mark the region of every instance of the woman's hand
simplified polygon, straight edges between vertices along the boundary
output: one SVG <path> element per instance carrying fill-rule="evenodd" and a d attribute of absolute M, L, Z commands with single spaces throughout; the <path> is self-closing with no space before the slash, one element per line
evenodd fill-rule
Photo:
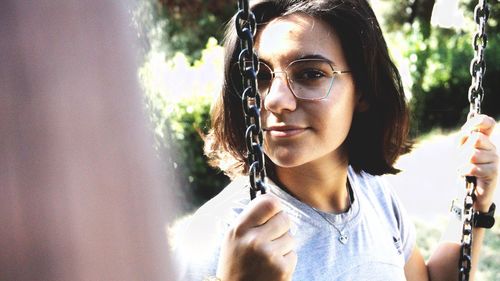
<path fill-rule="evenodd" d="M 217 276 L 223 281 L 237 281 L 246 280 L 273 281 L 290 280 L 296 265 L 297 257 L 294 251 L 294 239 L 289 235 L 290 223 L 289 218 L 284 212 L 278 199 L 272 195 L 266 194 L 255 198 L 238 218 L 236 222 L 226 235 L 221 250 L 217 272 Z"/>
<path fill-rule="evenodd" d="M 494 119 L 485 115 L 477 115 L 466 122 L 462 129 L 460 141 L 461 147 L 461 154 L 464 158 L 463 166 L 460 169 L 463 176 L 475 176 L 477 180 L 476 193 L 477 198 L 474 205 L 474 209 L 480 212 L 487 212 L 493 200 L 494 192 L 496 188 L 499 167 L 498 166 L 499 158 L 495 147 L 490 138 L 496 123 Z"/>

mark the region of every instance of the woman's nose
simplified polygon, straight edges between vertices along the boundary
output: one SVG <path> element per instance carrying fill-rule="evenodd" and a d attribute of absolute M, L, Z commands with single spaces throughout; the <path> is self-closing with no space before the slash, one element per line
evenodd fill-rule
<path fill-rule="evenodd" d="M 275 73 L 275 77 L 270 81 L 269 89 L 267 94 L 260 93 L 264 95 L 263 105 L 265 110 L 275 113 L 281 113 L 284 111 L 294 111 L 297 105 L 297 101 L 290 88 L 285 73 Z"/>

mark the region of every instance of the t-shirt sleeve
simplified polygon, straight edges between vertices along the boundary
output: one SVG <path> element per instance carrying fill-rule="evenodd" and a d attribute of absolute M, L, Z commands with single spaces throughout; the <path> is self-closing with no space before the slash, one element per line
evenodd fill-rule
<path fill-rule="evenodd" d="M 394 213 L 395 218 L 395 222 L 394 227 L 399 232 L 399 237 L 395 237 L 394 240 L 399 239 L 401 241 L 394 241 L 396 246 L 403 254 L 406 263 L 408 261 L 411 255 L 416 244 L 416 232 L 414 224 L 393 188 L 385 179 L 382 179 L 382 183 L 387 193 L 390 197 L 391 206 Z"/>
<path fill-rule="evenodd" d="M 174 263 L 177 268 L 178 278 L 175 280 L 190 281 L 199 281 L 204 279 L 209 276 L 215 276 L 217 268 L 220 250 L 221 245 L 225 234 L 232 223 L 243 209 L 249 202 L 247 191 L 240 182 L 234 182 L 214 198 L 202 206 L 191 216 L 186 218 L 172 229 L 170 239 L 172 247 Z"/>
<path fill-rule="evenodd" d="M 174 263 L 176 268 L 177 276 L 176 280 L 197 281 L 202 280 L 206 277 L 215 275 L 217 264 L 217 259 L 220 241 L 219 233 L 216 231 L 217 225 L 214 225 L 214 221 L 204 216 L 196 215 L 188 218 L 179 225 L 176 225 L 171 231 L 170 240 L 173 256 Z"/>

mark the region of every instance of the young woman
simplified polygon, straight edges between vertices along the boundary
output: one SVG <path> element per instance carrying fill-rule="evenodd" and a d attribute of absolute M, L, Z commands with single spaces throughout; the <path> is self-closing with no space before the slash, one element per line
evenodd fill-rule
<path fill-rule="evenodd" d="M 177 255 L 183 280 L 321 280 L 455 280 L 458 276 L 457 267 L 460 247 L 458 243 L 443 243 L 425 264 L 415 242 L 415 230 L 394 192 L 381 175 L 399 172 L 393 165 L 398 156 L 408 151 L 408 113 L 398 71 L 392 62 L 375 15 L 365 0 L 343 1 L 339 0 L 291 1 L 266 0 L 253 2 L 252 8 L 258 23 L 255 46 L 260 59 L 258 85 L 262 100 L 261 114 L 267 167 L 269 178 L 269 193 L 249 202 L 247 177 L 239 177 L 249 169 L 245 162 L 244 120 L 238 91 L 240 78 L 234 68 L 239 51 L 233 25 L 229 24 L 225 47 L 226 52 L 224 89 L 213 108 L 213 129 L 207 143 L 208 154 L 216 165 L 235 178 L 232 184 L 196 212 L 183 232 Z M 495 147 L 489 138 L 495 123 L 493 119 L 480 114 L 467 122 L 460 146 L 467 156 L 462 175 L 477 176 L 477 196 L 474 208 L 480 212 L 488 212 L 496 185 L 498 158 Z M 483 228 L 474 228 L 473 265 L 475 269 L 484 232 Z"/>

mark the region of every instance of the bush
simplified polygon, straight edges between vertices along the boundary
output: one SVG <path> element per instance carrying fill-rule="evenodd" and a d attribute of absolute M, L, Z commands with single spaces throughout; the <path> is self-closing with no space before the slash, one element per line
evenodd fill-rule
<path fill-rule="evenodd" d="M 156 20 L 161 27 L 163 32 L 160 39 L 165 47 L 166 46 L 174 52 L 180 51 L 188 55 L 189 60 L 199 59 L 205 44 L 209 38 L 214 37 L 220 40 L 223 38 L 223 26 L 235 13 L 237 9 L 237 1 L 213 0 L 195 1 L 173 0 L 144 0 L 154 3 L 153 9 Z"/>
<path fill-rule="evenodd" d="M 468 90 L 471 84 L 471 76 L 469 72 L 470 62 L 473 57 L 473 50 L 471 44 L 471 33 L 476 24 L 471 22 L 467 25 L 471 30 L 467 32 L 433 27 L 427 38 L 418 21 L 410 25 L 406 23 L 401 30 L 388 33 L 388 39 L 393 47 L 393 52 L 401 52 L 399 54 L 408 65 L 411 76 L 411 82 L 407 86 L 410 96 L 409 103 L 412 114 L 412 136 L 416 137 L 435 128 L 448 129 L 455 129 L 464 123 L 469 111 Z M 497 93 L 500 85 L 500 65 L 496 63 L 500 58 L 500 34 L 489 31 L 489 39 L 485 55 L 487 69 L 483 82 L 485 94 L 481 111 L 494 117 L 500 116 L 500 97 Z M 493 20 L 491 24 L 497 24 Z"/>
<path fill-rule="evenodd" d="M 163 52 L 152 51 L 148 54 L 144 66 L 140 69 L 139 74 L 145 93 L 146 103 L 155 132 L 155 147 L 160 157 L 167 148 L 171 153 L 170 159 L 164 159 L 168 167 L 176 170 L 177 179 L 182 187 L 179 193 L 185 203 L 184 210 L 190 210 L 200 205 L 215 195 L 229 182 L 228 178 L 219 171 L 208 166 L 203 151 L 203 137 L 208 131 L 210 124 L 209 110 L 212 99 L 219 91 L 219 87 L 222 75 L 222 50 L 215 39 L 210 39 L 205 50 L 203 50 L 201 59 L 191 65 L 187 57 L 180 53 L 176 54 L 172 59 L 166 61 Z"/>
<path fill-rule="evenodd" d="M 476 277 L 476 281 L 481 281 L 500 280 L 500 269 L 498 266 L 500 263 L 500 257 L 498 253 L 500 250 L 500 224 L 497 223 L 492 229 L 486 231 L 483 246 L 481 252 L 480 261 Z M 427 222 L 429 221 L 424 222 L 416 219 L 415 222 L 417 233 L 417 244 L 422 254 L 427 261 L 428 259 L 439 243 L 441 235 L 447 226 L 447 222 L 440 220 L 438 225 Z M 497 222 L 500 218 L 500 217 L 496 216 Z"/>

